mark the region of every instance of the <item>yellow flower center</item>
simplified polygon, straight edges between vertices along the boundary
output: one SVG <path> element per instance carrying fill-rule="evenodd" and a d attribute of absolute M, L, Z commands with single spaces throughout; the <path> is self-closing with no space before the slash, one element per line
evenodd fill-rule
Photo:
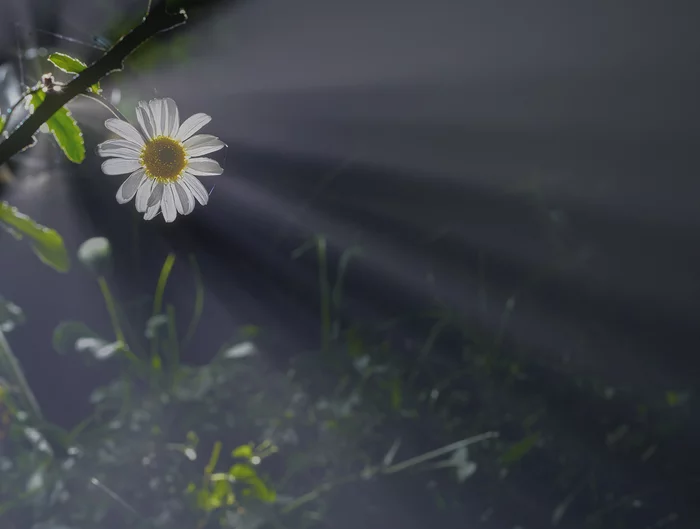
<path fill-rule="evenodd" d="M 186 153 L 182 144 L 178 141 L 172 138 L 164 136 L 160 136 L 147 141 L 141 152 L 140 159 L 140 163 L 145 169 L 148 176 L 161 182 L 169 182 L 177 180 L 180 176 L 186 165 Z"/>

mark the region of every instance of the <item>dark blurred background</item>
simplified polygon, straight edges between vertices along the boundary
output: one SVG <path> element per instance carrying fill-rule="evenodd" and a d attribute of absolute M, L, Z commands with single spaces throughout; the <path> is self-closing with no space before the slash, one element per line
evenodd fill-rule
<path fill-rule="evenodd" d="M 168 294 L 176 306 L 191 304 L 193 285 L 186 255 L 195 253 L 205 281 L 207 301 L 196 347 L 184 352 L 187 363 L 205 363 L 238 325 L 253 324 L 272 331 L 267 361 L 283 370 L 292 356 L 318 346 L 319 312 L 316 263 L 313 252 L 292 260 L 291 252 L 315 233 L 327 235 L 332 263 L 346 248 L 359 244 L 364 252 L 348 269 L 345 292 L 347 320 L 370 324 L 414 314 L 436 304 L 458 312 L 478 333 L 499 334 L 509 298 L 514 303 L 503 339 L 512 354 L 533 366 L 534 390 L 551 404 L 552 418 L 568 436 L 595 451 L 595 417 L 611 411 L 567 392 L 576 377 L 591 377 L 647 403 L 668 391 L 693 393 L 698 381 L 697 320 L 700 315 L 699 176 L 698 141 L 700 135 L 698 6 L 692 2 L 583 3 L 474 1 L 217 1 L 188 2 L 189 24 L 158 37 L 121 72 L 103 81 L 104 92 L 132 119 L 135 101 L 160 95 L 176 99 L 182 116 L 204 111 L 214 117 L 206 131 L 229 144 L 218 156 L 225 174 L 204 180 L 213 191 L 209 205 L 167 227 L 160 218 L 148 223 L 113 199 L 121 178 L 102 175 L 94 147 L 107 136 L 102 123 L 110 114 L 89 102 L 76 100 L 71 110 L 83 127 L 88 157 L 83 165 L 70 165 L 48 138 L 9 165 L 16 179 L 3 185 L 1 198 L 61 233 L 72 253 L 86 237 L 108 236 L 117 259 L 114 281 L 124 299 L 152 293 L 165 254 L 173 250 L 179 257 Z M 48 418 L 70 426 L 84 415 L 90 390 L 111 376 L 106 367 L 76 381 L 79 359 L 60 357 L 51 352 L 51 334 L 58 320 L 85 320 L 108 333 L 99 290 L 79 265 L 60 278 L 43 268 L 28 248 L 1 234 L 1 294 L 21 305 L 31 323 L 12 332 L 13 344 Z M 70 50 L 90 62 L 102 52 L 53 34 L 97 45 L 110 42 L 142 16 L 146 1 L 0 0 L 0 88 L 11 98 L 13 83 L 35 83 L 46 64 L 25 51 L 38 48 Z M 669 489 L 669 500 L 684 515 L 670 527 L 695 527 L 700 473 L 698 415 L 690 413 L 671 444 L 678 459 L 639 468 L 612 456 L 608 463 L 615 480 L 640 480 Z M 507 520 L 531 520 L 526 528 L 548 526 L 554 501 L 536 479 L 521 479 L 496 510 L 511 513 L 492 527 L 512 527 Z M 426 526 L 410 493 L 395 492 L 389 500 L 402 514 L 384 524 Z M 401 341 L 422 340 L 430 324 L 399 325 Z M 449 363 L 463 353 L 447 339 L 432 353 Z M 464 509 L 482 512 L 489 507 L 465 492 Z M 479 517 L 443 521 L 451 527 L 470 525 Z M 418 446 L 426 431 L 410 431 Z M 656 519 L 641 520 L 639 527 L 652 527 Z"/>

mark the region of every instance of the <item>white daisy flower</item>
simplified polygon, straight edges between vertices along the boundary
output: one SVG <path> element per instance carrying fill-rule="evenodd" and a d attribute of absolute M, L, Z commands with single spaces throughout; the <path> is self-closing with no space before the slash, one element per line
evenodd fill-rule
<path fill-rule="evenodd" d="M 116 199 L 121 205 L 135 198 L 136 210 L 144 214 L 144 219 L 151 220 L 161 211 L 166 222 L 174 221 L 178 213 L 186 215 L 192 212 L 196 201 L 203 205 L 207 205 L 209 194 L 196 176 L 220 175 L 223 170 L 216 160 L 202 156 L 221 149 L 226 145 L 215 136 L 195 133 L 210 121 L 212 117 L 199 112 L 180 124 L 178 107 L 171 98 L 139 102 L 136 111 L 138 121 L 144 133 L 125 121 L 114 118 L 106 120 L 105 127 L 123 139 L 107 140 L 98 146 L 98 155 L 111 158 L 102 163 L 102 171 L 108 175 L 131 174 L 117 190 Z"/>

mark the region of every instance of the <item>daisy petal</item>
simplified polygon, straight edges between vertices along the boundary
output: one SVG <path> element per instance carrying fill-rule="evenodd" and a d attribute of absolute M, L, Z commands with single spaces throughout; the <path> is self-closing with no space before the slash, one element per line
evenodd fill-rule
<path fill-rule="evenodd" d="M 160 211 L 161 204 L 159 203 L 149 208 L 148 209 L 144 215 L 144 220 L 150 220 L 156 217 Z"/>
<path fill-rule="evenodd" d="M 162 136 L 163 135 L 169 136 L 169 129 L 168 122 L 169 124 L 168 113 L 168 108 L 166 104 L 164 99 L 155 99 L 156 105 L 160 110 L 160 119 L 159 124 Z"/>
<path fill-rule="evenodd" d="M 164 191 L 165 185 L 161 183 L 157 183 L 152 192 L 147 202 L 147 207 L 151 207 L 158 203 L 162 200 Z"/>
<path fill-rule="evenodd" d="M 98 155 L 102 157 L 116 157 L 128 159 L 138 159 L 140 155 L 140 148 L 135 144 L 127 140 L 107 140 L 97 146 Z"/>
<path fill-rule="evenodd" d="M 203 113 L 197 113 L 185 120 L 180 127 L 175 137 L 178 141 L 184 141 L 194 134 L 212 120 L 211 116 Z"/>
<path fill-rule="evenodd" d="M 105 127 L 119 136 L 136 144 L 139 148 L 144 146 L 144 142 L 143 138 L 136 128 L 127 122 L 116 118 L 111 118 L 105 121 Z"/>
<path fill-rule="evenodd" d="M 176 210 L 182 215 L 188 215 L 193 211 L 195 203 L 194 195 L 187 185 L 181 182 L 176 182 L 174 185 L 174 191 Z"/>
<path fill-rule="evenodd" d="M 148 180 L 141 185 L 138 190 L 136 194 L 135 203 L 136 210 L 141 213 L 145 213 L 148 208 L 148 200 L 156 184 L 156 180 Z"/>
<path fill-rule="evenodd" d="M 174 192 L 173 188 L 173 184 L 165 186 L 161 205 L 165 221 L 169 223 L 174 221 L 177 215 Z"/>
<path fill-rule="evenodd" d="M 150 104 L 144 101 L 143 103 L 143 107 L 146 112 L 152 132 L 152 136 L 155 137 L 158 135 L 157 130 L 157 124 L 153 109 Z"/>
<path fill-rule="evenodd" d="M 202 155 L 217 151 L 223 148 L 225 144 L 215 136 L 203 134 L 193 136 L 184 142 L 184 146 L 187 153 L 190 157 L 202 156 Z"/>
<path fill-rule="evenodd" d="M 122 184 L 119 188 L 116 195 L 116 199 L 118 203 L 123 204 L 133 199 L 142 183 L 145 178 L 145 170 L 142 168 L 131 174 Z"/>
<path fill-rule="evenodd" d="M 150 139 L 154 137 L 155 133 L 149 108 L 147 103 L 143 101 L 140 101 L 136 109 L 137 119 L 139 123 L 145 134 L 146 138 Z"/>
<path fill-rule="evenodd" d="M 223 170 L 216 160 L 208 158 L 201 157 L 203 158 L 194 158 L 189 160 L 187 169 L 191 174 L 199 176 L 206 176 L 219 175 L 223 173 Z"/>
<path fill-rule="evenodd" d="M 169 110 L 164 99 L 159 99 L 157 104 L 160 106 L 160 110 L 161 114 L 160 119 L 161 134 L 168 136 L 168 132 L 169 126 L 169 121 L 168 112 Z"/>
<path fill-rule="evenodd" d="M 164 104 L 167 110 L 166 114 L 167 116 L 167 122 L 166 129 L 164 132 L 164 134 L 171 137 L 175 135 L 178 131 L 179 127 L 179 111 L 177 106 L 174 100 L 170 98 L 164 99 Z"/>
<path fill-rule="evenodd" d="M 207 204 L 209 197 L 209 195 L 204 187 L 199 180 L 192 175 L 185 171 L 182 178 L 182 182 L 187 185 L 189 189 L 193 194 L 197 201 L 203 206 Z"/>
<path fill-rule="evenodd" d="M 108 175 L 116 175 L 130 173 L 140 168 L 141 166 L 140 162 L 136 159 L 110 158 L 102 163 L 102 171 Z"/>
<path fill-rule="evenodd" d="M 154 99 L 149 102 L 149 106 L 153 119 L 153 123 L 156 136 L 159 136 L 163 134 L 162 123 L 163 118 L 162 117 L 163 111 L 160 99 Z"/>

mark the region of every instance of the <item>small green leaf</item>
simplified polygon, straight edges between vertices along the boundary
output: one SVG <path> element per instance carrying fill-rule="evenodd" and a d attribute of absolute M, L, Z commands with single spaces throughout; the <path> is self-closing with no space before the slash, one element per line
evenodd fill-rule
<path fill-rule="evenodd" d="M 216 441 L 212 450 L 209 461 L 205 469 L 205 474 L 212 474 L 217 463 L 221 452 L 222 444 L 220 441 Z"/>
<path fill-rule="evenodd" d="M 540 433 L 538 432 L 528 436 L 511 446 L 500 458 L 502 464 L 509 465 L 517 462 L 521 459 L 533 448 L 540 438 Z"/>
<path fill-rule="evenodd" d="M 24 322 L 25 318 L 23 312 L 20 307 L 19 307 L 10 301 L 4 298 L 0 294 L 0 331 L 6 333 L 11 331 L 18 325 Z"/>
<path fill-rule="evenodd" d="M 189 431 L 186 435 L 187 442 L 188 442 L 190 446 L 195 447 L 197 446 L 199 442 L 199 438 L 195 431 Z"/>
<path fill-rule="evenodd" d="M 249 459 L 253 457 L 253 450 L 251 445 L 243 445 L 238 447 L 232 452 L 232 456 L 239 458 Z"/>
<path fill-rule="evenodd" d="M 688 392 L 666 391 L 666 403 L 671 407 L 681 406 L 687 402 L 690 396 Z"/>
<path fill-rule="evenodd" d="M 70 354 L 75 352 L 82 353 L 89 353 L 92 358 L 102 361 L 110 358 L 117 352 L 122 349 L 123 345 L 119 342 L 109 342 L 103 339 L 83 323 L 74 321 L 67 321 L 59 324 L 54 331 L 52 343 L 55 350 L 61 354 Z"/>
<path fill-rule="evenodd" d="M 229 359 L 237 359 L 247 357 L 256 354 L 257 350 L 252 342 L 244 342 L 243 343 L 235 345 L 226 349 L 223 353 L 223 357 Z"/>
<path fill-rule="evenodd" d="M 457 477 L 459 483 L 463 483 L 477 471 L 477 464 L 469 459 L 467 446 L 462 446 L 457 449 L 450 458 L 448 462 L 449 465 L 454 467 Z"/>
<path fill-rule="evenodd" d="M 85 157 L 85 148 L 82 133 L 79 127 L 69 111 L 65 107 L 61 107 L 52 117 L 47 120 L 46 124 L 66 156 L 71 161 L 75 163 L 81 163 Z M 46 95 L 43 91 L 39 91 L 31 95 L 29 105 L 32 109 L 32 113 L 44 100 Z"/>
<path fill-rule="evenodd" d="M 63 53 L 53 53 L 48 58 L 49 61 L 62 71 L 69 73 L 78 74 L 87 68 L 87 65 L 80 60 Z M 101 90 L 98 82 L 91 86 L 90 90 L 95 93 L 100 93 Z"/>
<path fill-rule="evenodd" d="M 391 405 L 394 410 L 398 410 L 401 408 L 402 400 L 402 396 L 401 383 L 399 377 L 392 378 L 391 387 Z"/>
<path fill-rule="evenodd" d="M 268 488 L 265 484 L 258 476 L 254 468 L 248 465 L 242 464 L 234 464 L 229 471 L 229 476 L 237 482 L 244 483 L 250 487 L 244 489 L 244 494 L 253 496 L 259 500 L 267 503 L 271 503 L 275 501 L 276 497 L 275 491 Z"/>
<path fill-rule="evenodd" d="M 69 257 L 61 237 L 57 232 L 36 223 L 29 217 L 21 213 L 15 208 L 4 202 L 0 202 L 0 223 L 4 223 L 18 233 L 33 239 L 32 248 L 41 261 L 60 272 L 67 272 L 70 266 L 70 262 Z"/>
<path fill-rule="evenodd" d="M 60 53 L 54 53 L 48 56 L 48 60 L 61 70 L 68 73 L 79 73 L 85 69 L 87 65 L 81 61 L 66 54 Z"/>
<path fill-rule="evenodd" d="M 1 114 L 0 115 L 0 132 L 4 130 L 4 128 L 6 121 L 5 117 Z"/>
<path fill-rule="evenodd" d="M 571 493 L 559 504 L 556 507 L 552 512 L 551 521 L 552 526 L 557 526 L 565 514 L 575 497 L 575 493 Z"/>
<path fill-rule="evenodd" d="M 258 336 L 260 332 L 259 327 L 254 325 L 243 325 L 239 330 L 241 337 L 247 339 L 252 339 Z"/>

